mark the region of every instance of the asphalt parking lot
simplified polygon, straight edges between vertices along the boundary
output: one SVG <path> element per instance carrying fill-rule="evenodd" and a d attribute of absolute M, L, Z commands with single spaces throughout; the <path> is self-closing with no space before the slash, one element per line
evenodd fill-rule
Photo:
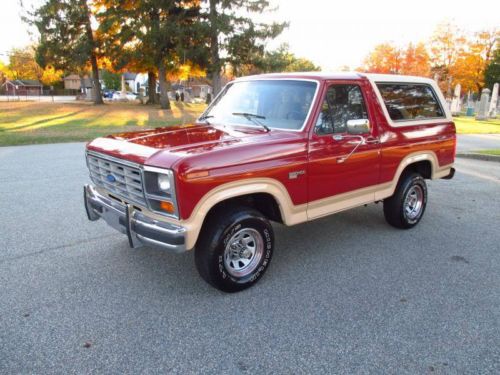
<path fill-rule="evenodd" d="M 107 227 L 104 222 L 87 222 L 82 205 L 82 184 L 88 180 L 82 144 L 69 144 L 0 148 L 0 373 L 132 373 L 358 373 L 413 374 L 417 373 L 500 374 L 500 163 L 458 159 L 456 179 L 429 182 L 429 203 L 422 223 L 411 231 L 396 230 L 385 223 L 380 205 L 369 205 L 292 228 L 276 226 L 277 247 L 271 267 L 258 285 L 242 293 L 226 295 L 206 285 L 196 272 L 192 253 L 173 255 L 149 249 L 130 250 L 126 237 Z"/>

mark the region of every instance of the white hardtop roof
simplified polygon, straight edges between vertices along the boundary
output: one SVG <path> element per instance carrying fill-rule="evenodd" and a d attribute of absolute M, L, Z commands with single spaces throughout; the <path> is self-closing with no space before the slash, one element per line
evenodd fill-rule
<path fill-rule="evenodd" d="M 405 75 L 385 74 L 365 73 L 367 74 L 362 74 L 370 80 L 374 82 L 400 82 L 421 83 L 425 83 L 432 84 L 435 80 L 425 77 L 413 76 Z"/>
<path fill-rule="evenodd" d="M 390 74 L 379 74 L 355 72 L 295 72 L 293 73 L 272 73 L 249 76 L 241 77 L 234 80 L 237 81 L 241 81 L 265 79 L 300 79 L 323 80 L 346 79 L 356 79 L 367 78 L 373 82 L 398 82 L 421 83 L 432 83 L 434 80 L 424 77 L 402 75 Z"/>

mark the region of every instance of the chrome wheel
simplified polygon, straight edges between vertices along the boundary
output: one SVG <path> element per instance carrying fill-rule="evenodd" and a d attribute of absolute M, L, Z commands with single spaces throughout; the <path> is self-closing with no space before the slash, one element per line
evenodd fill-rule
<path fill-rule="evenodd" d="M 227 271 L 232 276 L 241 278 L 250 275 L 257 267 L 261 259 L 264 252 L 264 242 L 262 236 L 257 230 L 250 228 L 244 228 L 236 232 L 228 241 L 224 251 L 224 264 Z"/>
<path fill-rule="evenodd" d="M 424 203 L 424 193 L 422 187 L 418 185 L 413 185 L 408 191 L 405 199 L 404 206 L 404 210 L 406 217 L 410 220 L 414 220 L 418 218 L 422 210 Z"/>

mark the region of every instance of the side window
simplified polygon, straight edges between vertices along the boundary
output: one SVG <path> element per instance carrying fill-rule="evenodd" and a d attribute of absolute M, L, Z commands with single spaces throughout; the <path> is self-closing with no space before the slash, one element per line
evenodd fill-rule
<path fill-rule="evenodd" d="M 444 118 L 444 113 L 434 92 L 430 85 L 426 84 L 392 83 L 376 83 L 382 97 L 390 117 L 394 121 L 416 120 L 423 119 Z"/>
<path fill-rule="evenodd" d="M 322 134 L 343 133 L 347 131 L 347 121 L 353 119 L 367 119 L 368 117 L 364 100 L 360 87 L 353 84 L 338 84 L 329 87 L 322 104 L 321 111 L 315 126 L 315 130 L 317 134 Z"/>

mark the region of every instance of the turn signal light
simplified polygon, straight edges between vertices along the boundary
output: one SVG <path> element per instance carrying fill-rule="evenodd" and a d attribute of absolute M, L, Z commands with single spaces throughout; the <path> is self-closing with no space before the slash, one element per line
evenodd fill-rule
<path fill-rule="evenodd" d="M 165 201 L 161 201 L 160 204 L 160 208 L 164 211 L 171 214 L 175 213 L 175 208 L 173 203 L 171 202 Z"/>

